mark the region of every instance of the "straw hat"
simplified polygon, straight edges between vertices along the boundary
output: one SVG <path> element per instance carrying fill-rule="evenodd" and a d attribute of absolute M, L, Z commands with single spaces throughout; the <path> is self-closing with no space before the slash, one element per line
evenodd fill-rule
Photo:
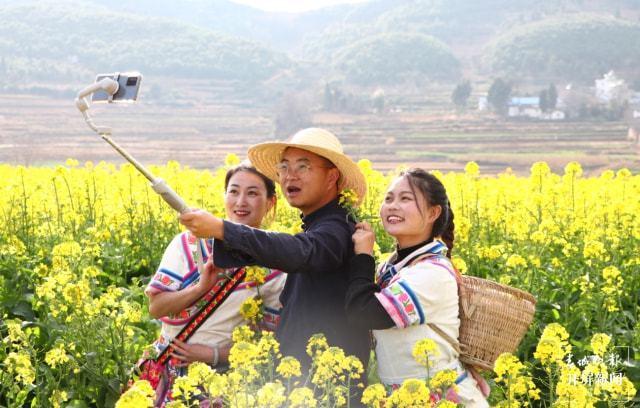
<path fill-rule="evenodd" d="M 352 189 L 358 196 L 358 204 L 363 200 L 367 190 L 365 178 L 356 163 L 344 154 L 342 145 L 335 135 L 326 130 L 318 128 L 309 128 L 298 131 L 286 141 L 261 143 L 250 147 L 248 151 L 248 156 L 253 165 L 263 174 L 275 181 L 279 181 L 275 165 L 281 161 L 285 148 L 292 147 L 307 150 L 331 161 L 339 170 L 341 174 L 338 184 L 339 190 Z"/>

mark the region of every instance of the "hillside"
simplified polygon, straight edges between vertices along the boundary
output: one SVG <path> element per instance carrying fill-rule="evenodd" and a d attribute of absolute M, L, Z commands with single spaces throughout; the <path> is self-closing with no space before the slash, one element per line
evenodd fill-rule
<path fill-rule="evenodd" d="M 628 55 L 628 48 L 635 46 L 633 41 L 619 41 L 623 38 L 632 38 L 624 27 L 636 25 L 640 14 L 640 2 L 626 0 L 561 1 L 539 0 L 487 0 L 472 2 L 464 0 L 421 0 L 396 2 L 385 0 L 378 0 L 354 6 L 352 10 L 322 32 L 307 36 L 303 45 L 303 56 L 308 59 L 322 61 L 366 38 L 390 32 L 419 33 L 433 36 L 449 46 L 461 64 L 463 70 L 475 76 L 500 75 L 506 72 L 503 65 L 486 61 L 487 46 L 500 40 L 500 59 L 516 61 L 520 58 L 519 49 L 509 46 L 503 38 L 513 38 L 514 34 L 537 26 L 536 39 L 552 38 L 552 45 L 571 49 L 570 55 L 575 65 L 592 65 L 594 56 L 606 56 L 600 63 L 618 71 L 627 66 L 634 57 Z M 539 40 L 533 47 L 538 51 L 538 66 L 528 68 L 531 74 L 539 73 L 547 78 L 548 74 L 566 73 L 566 69 L 554 65 L 558 50 Z M 602 38 L 603 31 L 592 25 L 582 25 L 580 29 L 571 28 L 580 25 L 580 17 L 575 14 L 585 12 L 603 21 L 608 20 L 611 34 Z M 607 43 L 608 51 L 600 54 L 592 52 L 591 48 Z M 574 22 L 560 30 L 552 22 Z M 508 73 L 520 73 L 517 69 Z M 589 70 L 590 75 L 597 70 Z M 561 44 L 566 39 L 568 44 Z"/>
<path fill-rule="evenodd" d="M 5 83 L 32 81 L 68 81 L 72 79 L 92 77 L 97 72 L 137 69 L 147 75 L 166 75 L 192 78 L 260 80 L 270 77 L 283 68 L 292 66 L 290 59 L 286 56 L 245 40 L 223 35 L 172 19 L 147 17 L 110 11 L 106 8 L 93 6 L 85 2 L 65 1 L 47 2 L 40 1 L 0 7 L 0 19 L 4 22 L 0 27 L 0 76 Z"/>
<path fill-rule="evenodd" d="M 264 46 L 285 52 L 295 52 L 302 39 L 307 33 L 322 31 L 333 22 L 338 20 L 351 9 L 351 5 L 338 6 L 330 7 L 306 13 L 271 13 L 225 0 L 183 0 L 179 1 L 165 0 L 139 0 L 128 2 L 115 2 L 111 0 L 89 0 L 113 11 L 155 17 L 171 18 L 189 24 L 228 35 L 259 43 Z"/>
<path fill-rule="evenodd" d="M 179 78 L 238 80 L 254 86 L 267 79 L 287 77 L 285 81 L 276 80 L 277 93 L 291 92 L 290 85 L 311 84 L 316 87 L 337 80 L 352 80 L 361 85 L 374 86 L 406 83 L 406 72 L 425 73 L 423 80 L 457 81 L 459 71 L 468 77 L 494 77 L 499 75 L 552 77 L 574 72 L 574 67 L 584 68 L 578 75 L 589 82 L 596 75 L 611 69 L 624 72 L 637 58 L 637 42 L 624 40 L 636 37 L 640 7 L 638 0 L 593 0 L 589 1 L 509 0 L 416 0 L 406 1 L 374 0 L 361 4 L 338 6 L 300 14 L 270 13 L 224 0 L 208 0 L 115 2 L 108 0 L 50 0 L 22 2 L 6 0 L 0 8 L 0 85 L 31 83 L 84 81 L 98 72 L 136 68 L 146 75 L 164 75 Z M 380 56 L 372 56 L 373 48 L 379 47 L 378 54 L 403 55 L 415 35 L 426 35 L 442 51 L 431 55 L 439 59 L 419 58 L 408 71 L 401 65 L 380 63 Z M 452 60 L 455 74 L 445 72 L 435 76 L 432 68 L 449 67 Z M 407 35 L 404 41 L 380 42 L 380 37 Z M 591 21 L 579 21 L 578 11 L 590 13 Z M 366 75 L 353 73 L 364 67 L 376 71 Z"/>
<path fill-rule="evenodd" d="M 637 70 L 637 62 L 640 58 L 640 23 L 623 20 L 612 17 L 589 14 L 569 17 L 558 17 L 524 25 L 508 31 L 497 38 L 487 49 L 487 61 L 493 72 L 502 73 L 509 75 L 524 75 L 535 76 L 546 75 L 564 78 L 568 80 L 577 79 L 590 80 L 601 75 L 611 69 L 619 71 Z"/>
<path fill-rule="evenodd" d="M 433 37 L 420 34 L 396 33 L 388 33 L 366 38 L 342 49 L 337 55 L 334 61 L 334 66 L 338 72 L 344 74 L 347 81 L 358 84 L 381 84 L 396 83 L 414 78 L 445 79 L 455 79 L 459 74 L 459 62 L 446 45 Z"/>

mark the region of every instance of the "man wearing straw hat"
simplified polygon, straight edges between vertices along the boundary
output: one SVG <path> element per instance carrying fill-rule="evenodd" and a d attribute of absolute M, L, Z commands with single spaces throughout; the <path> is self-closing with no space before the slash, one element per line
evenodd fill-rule
<path fill-rule="evenodd" d="M 348 325 L 345 311 L 345 297 L 347 285 L 347 268 L 353 253 L 352 235 L 354 231 L 354 223 L 348 219 L 347 211 L 337 203 L 341 190 L 352 189 L 361 201 L 366 193 L 365 178 L 355 163 L 343 153 L 342 145 L 332 133 L 318 128 L 308 128 L 298 132 L 287 141 L 263 143 L 249 147 L 248 155 L 253 165 L 262 173 L 280 183 L 282 191 L 289 204 L 302 212 L 303 232 L 295 234 L 269 232 L 223 220 L 199 209 L 180 216 L 180 220 L 196 237 L 214 237 L 214 262 L 216 266 L 226 268 L 256 264 L 281 270 L 288 274 L 285 286 L 280 298 L 283 307 L 279 326 L 276 333 L 283 355 L 295 356 L 308 369 L 310 360 L 305 350 L 309 338 L 315 333 L 323 333 L 331 346 L 341 347 L 347 354 L 356 355 L 366 367 L 369 354 L 369 332 Z"/>

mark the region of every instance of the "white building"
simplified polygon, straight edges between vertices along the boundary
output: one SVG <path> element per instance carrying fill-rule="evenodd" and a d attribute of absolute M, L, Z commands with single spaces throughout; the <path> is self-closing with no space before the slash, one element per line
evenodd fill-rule
<path fill-rule="evenodd" d="M 478 110 L 480 111 L 484 111 L 488 110 L 488 102 L 487 97 L 483 96 L 482 96 L 478 98 Z"/>
<path fill-rule="evenodd" d="M 566 117 L 566 113 L 560 110 L 553 110 L 555 111 L 547 112 L 543 112 L 540 117 L 541 119 L 548 120 L 564 120 Z"/>
<path fill-rule="evenodd" d="M 519 117 L 540 118 L 542 112 L 539 105 L 540 103 L 540 97 L 512 97 L 508 105 L 508 117 Z"/>
<path fill-rule="evenodd" d="M 595 79 L 595 95 L 599 102 L 607 104 L 613 101 L 622 101 L 626 99 L 628 91 L 628 89 L 623 79 L 618 79 L 613 71 L 610 71 L 604 75 L 602 79 Z"/>
<path fill-rule="evenodd" d="M 557 109 L 547 112 L 543 112 L 540 108 L 540 97 L 512 97 L 509 103 L 508 110 L 508 117 L 522 117 L 546 120 L 563 120 L 566 116 L 564 112 Z"/>

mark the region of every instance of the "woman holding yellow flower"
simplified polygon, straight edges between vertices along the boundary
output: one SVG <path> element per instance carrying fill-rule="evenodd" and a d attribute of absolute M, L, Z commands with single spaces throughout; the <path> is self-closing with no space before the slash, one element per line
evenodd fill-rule
<path fill-rule="evenodd" d="M 176 236 L 166 249 L 158 269 L 145 290 L 150 302 L 149 309 L 152 316 L 162 321 L 161 335 L 154 345 L 158 352 L 165 348 L 200 309 L 206 305 L 215 287 L 223 284 L 234 271 L 216 268 L 212 263 L 212 241 L 196 238 L 187 231 Z M 278 320 L 280 305 L 278 298 L 284 285 L 285 275 L 280 271 L 256 266 L 246 267 L 246 278 L 206 321 L 197 330 L 187 343 L 174 340 L 175 351 L 169 364 L 177 375 L 181 375 L 188 364 L 198 360 L 214 366 L 227 363 L 233 329 L 247 319 L 267 330 L 275 330 Z M 250 165 L 241 164 L 227 171 L 225 179 L 225 209 L 227 218 L 234 222 L 259 228 L 266 214 L 276 206 L 275 184 Z M 201 276 L 194 261 L 197 250 L 202 250 L 204 261 L 208 261 Z"/>
<path fill-rule="evenodd" d="M 460 325 L 458 303 L 457 272 L 449 260 L 454 238 L 454 218 L 444 186 L 436 177 L 421 169 L 410 169 L 400 174 L 391 184 L 386 193 L 380 212 L 384 229 L 397 240 L 397 252 L 375 272 L 375 283 L 371 279 L 375 271 L 373 252 L 375 235 L 368 223 L 358 223 L 353 238 L 355 255 L 351 263 L 347 296 L 347 313 L 352 324 L 371 329 L 375 339 L 379 378 L 384 384 L 396 388 L 409 379 L 434 379 L 436 373 L 446 370 L 455 372 L 453 392 L 447 398 L 466 407 L 489 407 L 475 379 L 460 363 L 458 353 L 446 337 L 457 339 Z M 426 344 L 431 347 L 421 351 L 420 346 Z"/>

